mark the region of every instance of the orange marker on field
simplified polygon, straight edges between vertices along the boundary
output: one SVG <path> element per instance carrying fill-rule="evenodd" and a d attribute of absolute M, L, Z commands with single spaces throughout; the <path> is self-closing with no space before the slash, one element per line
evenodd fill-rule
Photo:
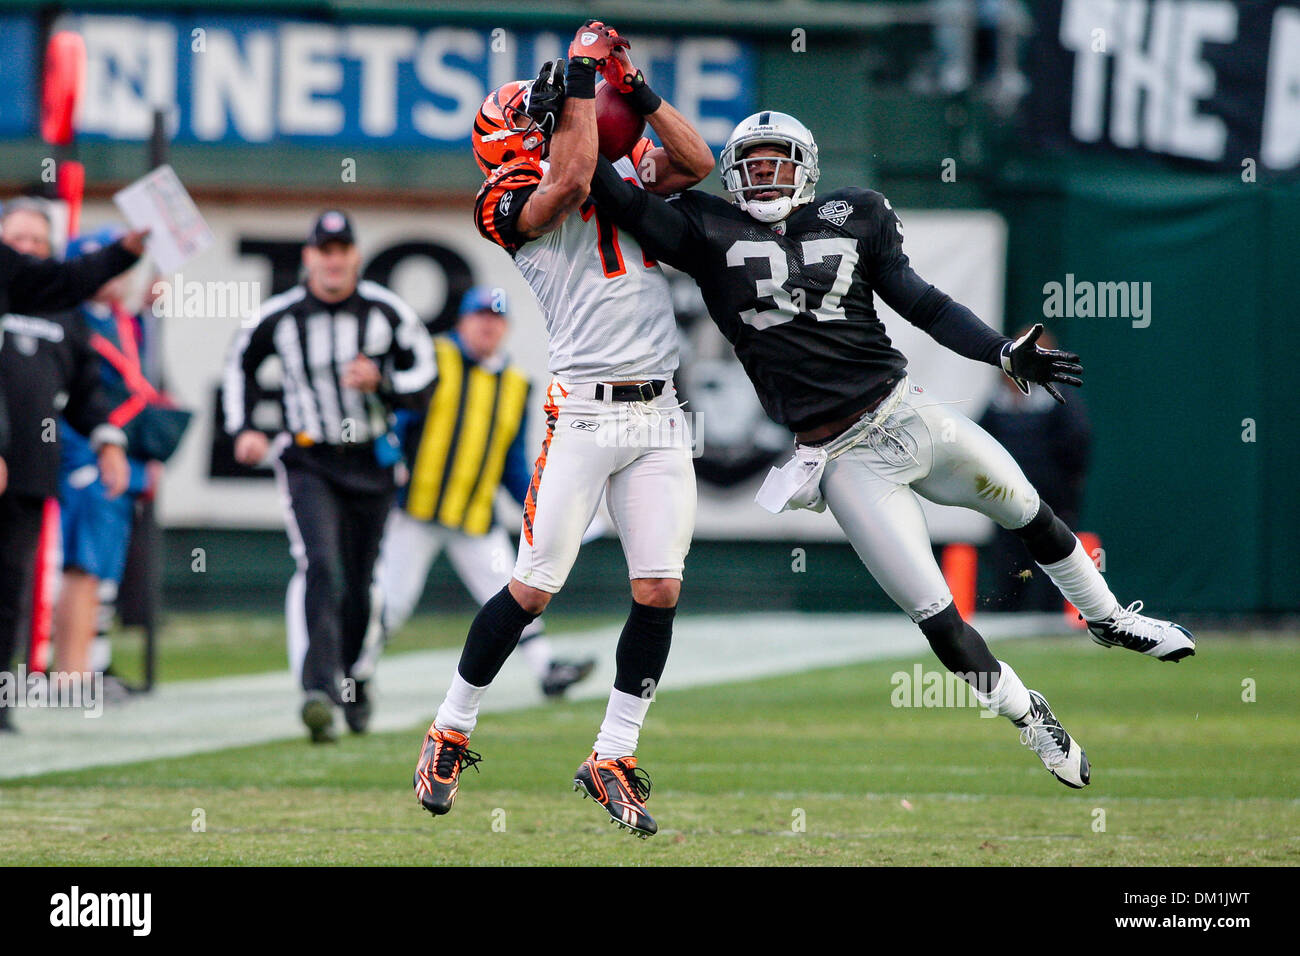
<path fill-rule="evenodd" d="M 941 559 L 941 570 L 947 584 L 953 595 L 955 605 L 963 620 L 969 620 L 974 613 L 976 604 L 977 552 L 973 545 L 966 543 L 951 543 L 944 547 Z"/>

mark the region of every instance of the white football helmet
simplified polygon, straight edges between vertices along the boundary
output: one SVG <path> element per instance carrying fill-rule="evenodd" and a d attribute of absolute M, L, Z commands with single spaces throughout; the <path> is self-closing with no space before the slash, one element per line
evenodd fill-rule
<path fill-rule="evenodd" d="M 719 167 L 724 186 L 731 194 L 736 205 L 755 219 L 767 223 L 783 220 L 797 207 L 812 201 L 819 174 L 817 147 L 811 133 L 806 126 L 789 114 L 773 111 L 762 111 L 745 118 L 732 132 L 722 152 Z M 750 148 L 763 145 L 775 145 L 787 148 L 789 159 L 777 158 L 776 180 L 780 179 L 781 163 L 794 163 L 793 188 L 784 186 L 791 194 L 760 201 L 749 196 L 774 188 L 771 184 L 752 184 L 748 165 L 762 160 L 757 157 L 747 160 L 744 155 Z"/>

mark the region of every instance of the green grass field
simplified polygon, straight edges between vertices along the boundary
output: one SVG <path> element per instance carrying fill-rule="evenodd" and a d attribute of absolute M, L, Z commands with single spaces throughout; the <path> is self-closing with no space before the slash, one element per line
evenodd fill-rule
<path fill-rule="evenodd" d="M 659 694 L 639 750 L 656 786 L 649 804 L 661 833 L 644 843 L 609 825 L 603 809 L 571 792 L 570 775 L 590 747 L 604 702 L 564 704 L 482 717 L 472 745 L 485 756 L 481 776 L 469 772 L 453 813 L 436 821 L 417 807 L 409 782 L 424 728 L 346 740 L 327 748 L 296 741 L 0 783 L 0 851 L 11 861 L 45 865 L 474 864 L 744 865 L 871 864 L 1300 865 L 1300 693 L 1300 643 L 1293 638 L 1203 635 L 1198 657 L 1175 666 L 1095 647 L 1083 638 L 1022 641 L 998 645 L 1029 685 L 1045 692 L 1066 727 L 1083 743 L 1093 764 L 1093 786 L 1076 793 L 1053 780 L 1005 720 L 981 719 L 973 709 L 894 708 L 890 675 L 911 668 L 912 660 L 881 662 L 738 684 Z M 1256 680 L 1256 701 L 1242 701 L 1244 678 Z"/>

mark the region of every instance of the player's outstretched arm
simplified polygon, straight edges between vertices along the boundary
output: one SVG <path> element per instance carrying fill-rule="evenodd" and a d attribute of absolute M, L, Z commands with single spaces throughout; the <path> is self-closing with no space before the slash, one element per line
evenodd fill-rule
<path fill-rule="evenodd" d="M 873 289 L 880 298 L 906 320 L 928 334 L 941 345 L 965 358 L 1000 367 L 1001 351 L 1011 340 L 982 321 L 967 307 L 957 302 L 917 274 L 903 250 L 902 225 L 888 200 L 876 193 L 864 193 L 862 205 L 871 209 L 872 218 L 862 241 L 868 260 L 868 268 Z"/>
<path fill-rule="evenodd" d="M 594 104 L 596 75 L 617 45 L 626 43 L 597 21 L 589 21 L 579 29 L 569 50 L 569 57 L 564 83 L 565 97 L 558 124 L 551 138 L 548 158 L 549 166 L 540 183 L 527 200 L 518 218 L 518 229 L 525 237 L 534 238 L 556 229 L 570 213 L 579 207 L 587 197 L 597 153 L 597 133 Z M 538 82 L 546 82 L 545 69 Z"/>
<path fill-rule="evenodd" d="M 37 312 L 71 308 L 94 294 L 105 282 L 134 265 L 143 251 L 143 233 L 133 231 L 110 245 L 93 253 L 64 262 L 22 255 L 7 246 L 0 247 L 0 280 L 8 289 L 11 308 L 17 312 L 24 311 Z"/>
<path fill-rule="evenodd" d="M 632 233 L 649 256 L 690 273 L 699 264 L 696 237 L 691 221 L 671 203 L 625 180 L 606 158 L 598 157 L 596 172 L 591 184 L 591 195 L 603 213 L 609 215 L 617 226 Z"/>
<path fill-rule="evenodd" d="M 979 319 L 971 310 L 921 278 L 902 255 L 901 261 L 878 277 L 876 287 L 883 300 L 908 321 L 924 331 L 940 344 L 964 357 L 1001 367 L 1023 393 L 1029 394 L 1029 383 L 1039 384 L 1058 402 L 1064 404 L 1064 399 L 1052 383 L 1081 386 L 1082 367 L 1076 354 L 1042 349 L 1034 343 L 1043 330 L 1041 323 L 1015 343 Z"/>
<path fill-rule="evenodd" d="M 646 119 L 657 134 L 662 145 L 648 150 L 638 162 L 638 174 L 647 190 L 662 195 L 672 194 L 694 186 L 705 178 L 714 168 L 714 157 L 706 142 L 689 122 L 674 108 L 648 86 L 642 72 L 633 65 L 626 49 L 617 49 L 607 60 L 603 71 L 606 80 L 619 90 L 629 105 Z"/>

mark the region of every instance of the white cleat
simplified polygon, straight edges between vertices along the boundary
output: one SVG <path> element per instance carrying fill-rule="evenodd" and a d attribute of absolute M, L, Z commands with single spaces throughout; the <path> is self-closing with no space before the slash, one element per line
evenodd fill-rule
<path fill-rule="evenodd" d="M 1105 647 L 1121 647 L 1166 661 L 1175 662 L 1195 654 L 1195 641 L 1191 633 L 1181 626 L 1172 622 L 1159 620 L 1140 614 L 1143 607 L 1143 601 L 1137 601 L 1126 608 L 1120 607 L 1111 617 L 1099 622 L 1086 622 L 1093 641 Z"/>
<path fill-rule="evenodd" d="M 1022 744 L 1030 747 L 1040 758 L 1049 772 L 1065 785 L 1077 789 L 1085 787 L 1090 782 L 1090 766 L 1085 753 L 1079 744 L 1071 738 L 1054 715 L 1044 697 L 1036 691 L 1030 690 L 1030 710 L 1022 720 L 1013 722 L 1022 729 L 1020 740 Z"/>

